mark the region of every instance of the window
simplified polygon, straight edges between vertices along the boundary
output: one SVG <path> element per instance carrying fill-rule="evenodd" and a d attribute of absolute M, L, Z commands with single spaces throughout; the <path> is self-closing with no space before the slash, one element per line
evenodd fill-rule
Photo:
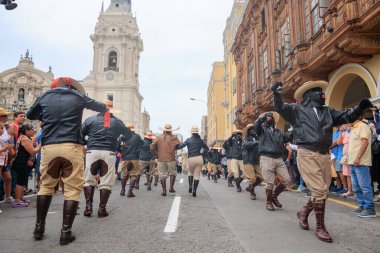
<path fill-rule="evenodd" d="M 310 17 L 309 4 L 309 0 L 304 0 L 305 2 L 305 22 L 306 34 L 306 38 L 309 39 L 310 39 L 311 35 L 310 22 Z"/>
<path fill-rule="evenodd" d="M 288 61 L 288 57 L 290 53 L 291 49 L 290 32 L 290 24 L 289 17 L 287 17 L 284 23 L 281 27 L 281 42 L 282 60 L 282 64 L 285 65 L 286 65 Z"/>
<path fill-rule="evenodd" d="M 253 49 L 254 47 L 254 33 L 253 31 L 250 37 L 250 48 Z"/>
<path fill-rule="evenodd" d="M 115 51 L 111 51 L 109 54 L 108 63 L 108 67 L 117 67 L 117 53 Z"/>
<path fill-rule="evenodd" d="M 236 78 L 234 78 L 232 84 L 232 93 L 236 93 Z"/>
<path fill-rule="evenodd" d="M 305 18 L 306 38 L 309 40 L 313 33 L 314 34 L 318 32 L 323 23 L 323 19 L 321 17 L 323 14 L 328 8 L 328 0 L 304 0 L 305 8 Z"/>
<path fill-rule="evenodd" d="M 261 19 L 262 27 L 262 31 L 265 31 L 266 26 L 265 15 L 265 10 L 264 8 L 261 12 Z"/>
<path fill-rule="evenodd" d="M 276 49 L 275 50 L 275 69 L 276 71 L 280 71 L 281 67 L 281 61 L 280 50 Z"/>
<path fill-rule="evenodd" d="M 268 71 L 267 50 L 266 48 L 263 53 L 263 67 L 264 79 L 264 83 L 266 80 L 269 76 Z"/>
<path fill-rule="evenodd" d="M 114 101 L 114 93 L 106 93 L 106 100 L 113 101 Z"/>
<path fill-rule="evenodd" d="M 242 103 L 243 105 L 246 101 L 245 94 L 245 85 L 243 81 L 242 84 L 242 96 L 241 94 Z"/>
<path fill-rule="evenodd" d="M 252 64 L 250 71 L 249 76 L 250 74 L 250 83 L 252 96 L 254 95 L 255 91 L 255 78 L 254 67 Z"/>

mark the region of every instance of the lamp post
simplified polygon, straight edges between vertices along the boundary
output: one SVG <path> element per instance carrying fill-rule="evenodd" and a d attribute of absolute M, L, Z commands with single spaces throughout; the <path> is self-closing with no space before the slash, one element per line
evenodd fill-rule
<path fill-rule="evenodd" d="M 207 101 L 201 99 L 191 98 L 189 99 L 192 101 L 197 101 L 205 103 L 207 103 Z"/>

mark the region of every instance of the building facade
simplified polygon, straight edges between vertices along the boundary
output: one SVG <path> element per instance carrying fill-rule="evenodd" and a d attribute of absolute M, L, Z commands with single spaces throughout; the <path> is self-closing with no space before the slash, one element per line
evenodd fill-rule
<path fill-rule="evenodd" d="M 234 123 L 236 118 L 237 104 L 237 89 L 236 70 L 236 66 L 234 57 L 231 51 L 232 46 L 239 26 L 242 20 L 244 10 L 247 4 L 248 0 L 235 0 L 231 13 L 227 20 L 225 29 L 223 34 L 224 56 L 225 73 L 224 76 L 224 99 L 222 103 L 225 111 L 225 129 L 224 136 L 226 137 L 230 136 L 232 132 L 236 130 L 236 127 Z"/>
<path fill-rule="evenodd" d="M 140 36 L 139 29 L 136 20 L 131 11 L 131 0 L 112 0 L 109 6 L 106 10 L 102 7 L 94 33 L 91 37 L 94 47 L 93 69 L 90 73 L 84 80 L 83 85 L 89 96 L 99 101 L 110 100 L 114 102 L 114 108 L 123 112 L 117 115 L 125 124 L 134 124 L 141 135 L 145 129 L 150 127 L 142 127 L 141 116 L 141 106 L 143 98 L 139 91 L 139 66 L 140 54 L 143 50 L 143 42 Z M 93 112 L 85 111 L 84 119 L 93 114 Z"/>
<path fill-rule="evenodd" d="M 263 112 L 273 109 L 273 100 L 270 88 L 271 84 L 276 81 L 282 81 L 284 101 L 294 102 L 293 95 L 296 89 L 306 81 L 315 80 L 326 80 L 330 84 L 326 94 L 326 104 L 339 109 L 350 108 L 363 98 L 374 97 L 378 96 L 380 73 L 380 1 L 366 0 L 322 0 L 318 1 L 312 0 L 293 1 L 279 0 L 262 1 L 258 0 L 249 0 L 231 50 L 234 56 L 237 67 L 237 108 L 235 125 L 240 129 L 252 122 Z"/>
<path fill-rule="evenodd" d="M 224 97 L 224 62 L 214 62 L 210 80 L 209 82 L 207 98 L 208 115 L 207 118 L 207 142 L 210 147 L 215 144 L 219 144 L 225 140 L 225 110 L 222 104 Z"/>
<path fill-rule="evenodd" d="M 207 137 L 208 132 L 207 129 L 207 116 L 202 116 L 201 125 L 200 134 L 202 141 L 203 139 L 206 144 L 208 142 Z"/>
<path fill-rule="evenodd" d="M 39 69 L 35 68 L 33 58 L 27 50 L 24 57 L 22 54 L 19 63 L 16 67 L 4 71 L 0 73 L 0 107 L 1 107 L 10 112 L 21 111 L 26 111 L 43 92 L 50 89 L 54 76 L 50 67 L 46 72 Z M 11 117 L 9 117 L 9 121 L 12 121 Z"/>
<path fill-rule="evenodd" d="M 142 134 L 146 134 L 149 130 L 150 132 L 150 116 L 148 112 L 144 109 L 144 110 L 141 114 L 141 125 L 140 123 L 141 127 L 141 132 Z"/>

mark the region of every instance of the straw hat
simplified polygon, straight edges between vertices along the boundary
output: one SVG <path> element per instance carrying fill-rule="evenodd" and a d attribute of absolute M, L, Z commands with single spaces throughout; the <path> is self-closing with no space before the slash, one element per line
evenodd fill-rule
<path fill-rule="evenodd" d="M 191 134 L 199 133 L 199 128 L 196 126 L 192 126 L 191 130 L 190 131 Z"/>
<path fill-rule="evenodd" d="M 248 132 L 248 130 L 254 126 L 254 124 L 248 124 L 243 130 L 243 136 L 247 136 Z"/>
<path fill-rule="evenodd" d="M 321 88 L 324 93 L 329 85 L 328 82 L 321 80 L 317 80 L 315 81 L 310 81 L 306 82 L 298 88 L 294 94 L 294 97 L 296 101 L 302 101 L 304 93 L 311 89 L 316 88 Z"/>
<path fill-rule="evenodd" d="M 265 116 L 265 114 L 269 112 L 270 113 L 274 114 L 273 115 L 273 119 L 274 118 L 276 124 L 279 122 L 280 118 L 280 117 L 279 113 L 278 113 L 274 111 L 269 111 L 267 112 L 265 112 L 261 114 L 258 118 L 260 118 L 264 116 Z"/>
<path fill-rule="evenodd" d="M 179 129 L 180 128 L 174 129 L 173 128 L 171 124 L 164 124 L 166 125 L 162 128 L 160 127 L 159 129 L 160 131 L 169 132 L 175 131 Z"/>
<path fill-rule="evenodd" d="M 136 129 L 135 130 L 135 125 L 133 124 L 128 124 L 127 127 L 128 128 L 132 131 L 134 132 Z"/>
<path fill-rule="evenodd" d="M 210 149 L 220 150 L 223 148 L 219 147 L 221 146 L 215 145 Z"/>
<path fill-rule="evenodd" d="M 145 138 L 151 139 L 152 141 L 153 137 L 154 137 L 152 132 L 147 132 L 145 136 Z"/>
<path fill-rule="evenodd" d="M 6 112 L 4 108 L 0 108 L 0 116 L 7 116 L 13 114 L 10 112 Z"/>
<path fill-rule="evenodd" d="M 85 93 L 85 90 L 81 84 L 77 81 L 69 77 L 61 77 L 54 80 L 51 86 L 51 89 L 54 89 L 59 87 L 66 86 L 70 87 L 71 86 L 81 93 Z"/>
<path fill-rule="evenodd" d="M 113 114 L 116 114 L 121 113 L 121 110 L 117 110 L 113 108 L 113 101 L 108 100 L 104 100 L 103 102 L 107 107 L 108 109 L 109 107 L 109 112 Z"/>

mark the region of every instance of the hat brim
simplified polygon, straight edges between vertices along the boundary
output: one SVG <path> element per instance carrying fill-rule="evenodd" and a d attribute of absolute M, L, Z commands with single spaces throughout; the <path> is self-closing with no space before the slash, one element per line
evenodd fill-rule
<path fill-rule="evenodd" d="M 318 80 L 316 81 L 310 81 L 306 82 L 298 88 L 294 94 L 294 97 L 296 101 L 302 101 L 304 93 L 311 89 L 316 88 L 320 88 L 325 92 L 328 86 L 329 86 L 328 82 L 322 80 Z"/>
<path fill-rule="evenodd" d="M 2 112 L 4 113 L 0 113 L 0 116 L 8 116 L 12 114 L 11 112 Z"/>
<path fill-rule="evenodd" d="M 248 130 L 254 126 L 254 124 L 249 124 L 243 129 L 242 133 L 243 131 L 243 135 L 244 137 L 247 136 L 248 132 Z"/>
<path fill-rule="evenodd" d="M 274 118 L 276 124 L 279 122 L 280 118 L 280 117 L 279 113 L 278 113 L 274 111 L 270 111 L 266 112 L 265 112 L 261 114 L 258 118 L 260 118 L 264 116 L 265 116 L 265 114 L 269 112 L 272 113 L 273 114 L 273 118 Z"/>
<path fill-rule="evenodd" d="M 191 134 L 199 133 L 199 129 L 198 131 L 190 131 Z"/>
<path fill-rule="evenodd" d="M 144 138 L 147 138 L 152 140 L 154 137 L 152 136 L 145 135 Z"/>
<path fill-rule="evenodd" d="M 81 84 L 77 81 L 73 79 L 70 79 L 70 86 L 74 87 L 76 90 L 80 92 L 85 94 L 85 90 Z M 60 78 L 57 83 L 56 88 L 61 87 L 66 85 L 66 82 L 64 78 Z"/>
<path fill-rule="evenodd" d="M 120 110 L 115 109 L 111 108 L 109 108 L 109 112 L 113 114 L 119 114 L 123 112 Z"/>

